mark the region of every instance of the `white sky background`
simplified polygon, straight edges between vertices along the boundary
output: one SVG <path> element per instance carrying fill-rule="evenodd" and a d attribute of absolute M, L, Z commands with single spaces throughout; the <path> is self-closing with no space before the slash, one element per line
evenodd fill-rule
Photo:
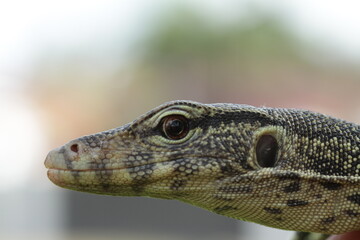
<path fill-rule="evenodd" d="M 98 45 L 106 46 L 114 37 L 114 28 L 117 34 L 121 34 L 122 42 L 118 44 L 120 50 L 125 49 L 136 37 L 149 28 L 149 17 L 164 9 L 168 8 L 182 2 L 195 7 L 212 19 L 226 20 L 236 18 L 240 15 L 245 14 L 248 6 L 257 6 L 278 14 L 290 28 L 302 38 L 308 41 L 315 41 L 322 45 L 328 46 L 332 51 L 353 59 L 360 60 L 360 1 L 352 0 L 343 1 L 309 0 L 294 0 L 290 1 L 274 0 L 246 0 L 242 1 L 234 0 L 179 0 L 175 1 L 157 0 L 148 1 L 144 0 L 119 1 L 113 0 L 102 1 L 80 0 L 73 1 L 69 0 L 35 0 L 29 1 L 21 0 L 4 1 L 0 0 L 0 74 L 20 74 L 31 68 L 34 58 L 42 51 L 47 48 L 74 49 L 88 45 L 92 47 Z M 103 51 L 107 54 L 106 49 L 99 48 L 99 55 Z"/>

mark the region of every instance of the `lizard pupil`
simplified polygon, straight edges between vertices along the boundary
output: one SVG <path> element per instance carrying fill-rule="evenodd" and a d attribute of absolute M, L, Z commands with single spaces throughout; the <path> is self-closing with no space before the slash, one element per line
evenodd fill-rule
<path fill-rule="evenodd" d="M 277 141 L 274 136 L 268 135 L 264 135 L 262 136 L 261 136 L 257 143 L 256 148 L 256 156 L 258 165 L 265 168 L 266 167 L 274 167 L 276 161 L 278 149 L 278 145 Z"/>
<path fill-rule="evenodd" d="M 180 115 L 170 115 L 172 116 L 168 116 L 163 119 L 163 131 L 166 137 L 173 140 L 176 140 L 184 138 L 187 134 L 189 130 L 188 121 L 186 118 Z"/>

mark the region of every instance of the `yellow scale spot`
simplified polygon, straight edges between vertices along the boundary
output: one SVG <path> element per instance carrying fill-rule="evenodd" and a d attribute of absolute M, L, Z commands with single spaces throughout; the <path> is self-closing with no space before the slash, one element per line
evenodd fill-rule
<path fill-rule="evenodd" d="M 80 173 L 81 177 L 79 178 L 79 182 L 83 184 L 94 184 L 99 182 L 99 180 L 96 176 L 95 172 L 82 172 Z"/>

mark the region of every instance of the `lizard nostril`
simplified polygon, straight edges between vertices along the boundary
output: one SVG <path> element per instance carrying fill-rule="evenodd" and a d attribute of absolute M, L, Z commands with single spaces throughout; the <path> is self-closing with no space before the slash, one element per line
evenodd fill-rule
<path fill-rule="evenodd" d="M 78 144 L 72 144 L 70 147 L 71 151 L 74 151 L 72 152 L 78 153 L 79 149 L 79 148 Z"/>

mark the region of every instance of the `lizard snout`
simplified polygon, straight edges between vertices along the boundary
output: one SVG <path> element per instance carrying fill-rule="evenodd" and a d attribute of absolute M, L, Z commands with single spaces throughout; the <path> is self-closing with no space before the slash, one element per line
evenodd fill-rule
<path fill-rule="evenodd" d="M 63 153 L 64 151 L 64 146 L 58 148 L 56 148 L 49 152 L 46 158 L 44 163 L 46 168 L 51 169 L 67 169 L 65 158 Z"/>
<path fill-rule="evenodd" d="M 49 169 L 68 170 L 69 170 L 73 169 L 72 164 L 73 166 L 73 162 L 79 161 L 81 158 L 80 159 L 80 154 L 87 152 L 86 147 L 81 141 L 75 140 L 73 140 L 60 147 L 56 148 L 49 152 L 45 160 L 45 167 Z"/>

